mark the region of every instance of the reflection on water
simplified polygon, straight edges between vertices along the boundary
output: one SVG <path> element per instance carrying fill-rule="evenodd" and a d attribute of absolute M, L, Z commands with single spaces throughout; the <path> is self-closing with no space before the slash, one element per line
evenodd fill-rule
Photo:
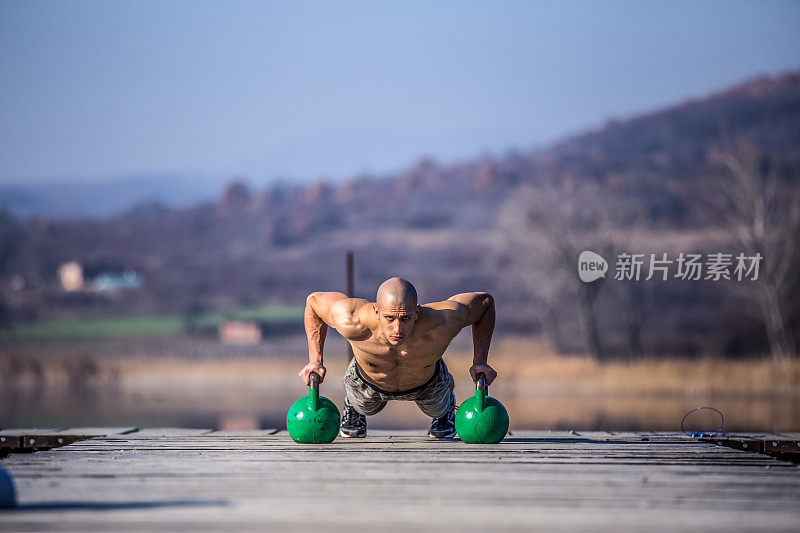
<path fill-rule="evenodd" d="M 72 341 L 52 339 L 11 343 L 0 346 L 0 427 L 73 427 L 84 426 L 193 427 L 236 430 L 284 427 L 287 408 L 308 391 L 296 374 L 307 361 L 305 337 L 289 336 L 272 339 L 252 350 L 236 352 L 211 340 L 151 339 Z M 549 353 L 546 346 L 529 339 L 498 340 L 490 361 L 500 375 L 489 391 L 509 408 L 512 429 L 638 430 L 678 431 L 684 413 L 703 404 L 723 411 L 726 431 L 773 432 L 800 431 L 800 362 L 657 359 L 634 362 L 598 362 L 588 357 L 562 357 Z M 382 412 L 368 419 L 370 428 L 425 429 L 431 421 L 411 402 L 390 402 Z M 459 403 L 475 393 L 468 372 L 472 359 L 471 338 L 460 334 L 446 354 L 446 362 L 456 381 L 456 396 Z M 341 380 L 347 364 L 344 340 L 332 334 L 326 343 L 327 375 L 320 392 L 342 406 L 344 388 Z M 705 411 L 691 416 L 686 429 L 708 431 L 719 426 L 718 416 Z"/>
<path fill-rule="evenodd" d="M 290 404 L 305 392 L 299 381 L 286 380 L 261 387 L 195 387 L 191 386 L 149 389 L 118 387 L 4 389 L 0 395 L 0 424 L 6 427 L 68 427 L 91 426 L 192 427 L 235 430 L 285 427 L 285 414 Z M 490 392 L 505 404 L 511 414 L 511 429 L 645 430 L 678 431 L 683 414 L 699 405 L 710 405 L 725 413 L 725 431 L 771 432 L 796 431 L 800 417 L 800 402 L 766 398 L 756 399 L 697 397 L 613 396 L 556 394 L 537 394 L 523 387 L 498 385 Z M 372 428 L 426 428 L 430 421 L 412 402 L 390 402 L 382 412 L 368 419 Z M 713 430 L 719 426 L 719 416 L 702 411 L 687 419 L 687 430 Z M 323 387 L 323 394 L 341 406 L 344 390 L 338 382 Z M 468 384 L 458 384 L 456 394 L 459 403 L 473 393 Z"/>

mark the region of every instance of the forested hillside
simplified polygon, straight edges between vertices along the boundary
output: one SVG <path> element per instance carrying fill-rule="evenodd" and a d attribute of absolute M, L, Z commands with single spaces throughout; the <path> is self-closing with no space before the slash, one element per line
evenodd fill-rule
<path fill-rule="evenodd" d="M 396 274 L 414 281 L 424 301 L 440 299 L 461 291 L 488 290 L 498 294 L 498 328 L 548 334 L 563 351 L 600 350 L 600 355 L 655 353 L 745 353 L 768 350 L 769 332 L 752 289 L 733 282 L 671 281 L 628 284 L 613 281 L 613 263 L 605 281 L 585 286 L 575 283 L 577 255 L 583 248 L 613 255 L 621 251 L 659 252 L 756 252 L 739 236 L 747 218 L 725 217 L 735 211 L 730 192 L 740 190 L 729 178 L 736 163 L 751 162 L 756 182 L 772 186 L 768 207 L 777 212 L 762 244 L 787 255 L 791 273 L 798 272 L 797 246 L 796 217 L 800 171 L 800 74 L 793 73 L 774 78 L 759 78 L 699 100 L 603 126 L 540 149 L 447 164 L 424 158 L 398 176 L 354 176 L 337 183 L 319 183 L 309 186 L 276 185 L 264 190 L 251 190 L 245 181 L 233 180 L 213 203 L 178 209 L 150 203 L 101 220 L 15 219 L 5 213 L 0 224 L 0 278 L 4 322 L 79 315 L 177 313 L 270 301 L 301 302 L 310 290 L 344 290 L 344 256 L 349 248 L 356 253 L 356 293 L 369 298 L 381 280 Z M 140 289 L 109 293 L 86 291 L 64 292 L 58 283 L 57 268 L 66 261 L 78 261 L 87 273 L 133 269 L 142 277 Z M 797 275 L 787 273 L 781 281 L 784 323 L 796 340 L 798 328 Z M 593 328 L 600 339 L 587 340 Z"/>

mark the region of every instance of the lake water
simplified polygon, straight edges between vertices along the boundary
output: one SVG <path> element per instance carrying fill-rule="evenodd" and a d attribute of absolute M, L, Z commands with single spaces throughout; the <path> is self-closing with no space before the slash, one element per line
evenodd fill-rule
<path fill-rule="evenodd" d="M 53 339 L 4 344 L 0 350 L 0 427 L 74 427 L 83 426 L 198 427 L 214 429 L 283 428 L 288 407 L 308 391 L 296 375 L 307 360 L 305 338 L 301 336 L 277 337 L 255 347 L 227 347 L 212 339 L 115 339 L 97 340 Z M 489 391 L 509 409 L 512 429 L 639 430 L 678 431 L 684 413 L 698 406 L 713 406 L 725 414 L 725 431 L 784 432 L 800 431 L 800 397 L 796 384 L 800 379 L 800 364 L 784 370 L 759 363 L 735 369 L 728 362 L 668 363 L 599 366 L 586 358 L 546 358 L 539 345 L 527 343 L 507 344 L 493 348 L 493 363 L 502 375 Z M 430 421 L 412 402 L 390 402 L 383 412 L 368 419 L 370 428 L 427 428 Z M 471 359 L 471 338 L 460 334 L 445 358 L 456 380 L 456 396 L 458 403 L 475 393 L 467 372 Z M 328 375 L 321 392 L 341 406 L 343 398 L 342 378 L 346 364 L 344 340 L 332 334 L 326 345 Z M 719 428 L 719 416 L 711 412 L 700 412 L 688 419 L 690 429 L 709 431 Z M 731 374 L 721 381 L 721 372 L 728 369 Z"/>
<path fill-rule="evenodd" d="M 116 387 L 97 387 L 79 390 L 62 388 L 13 390 L 5 388 L 0 394 L 0 425 L 7 427 L 41 427 L 45 428 L 91 426 L 198 427 L 217 429 L 285 428 L 285 414 L 291 403 L 304 394 L 302 383 L 288 382 L 284 385 L 240 388 L 222 385 L 210 388 L 187 386 L 152 389 Z M 695 397 L 609 396 L 557 394 L 536 394 L 518 387 L 496 387 L 490 393 L 501 400 L 510 412 L 511 429 L 642 430 L 679 431 L 683 414 L 700 405 L 712 406 L 725 414 L 725 431 L 768 432 L 797 431 L 800 427 L 800 402 L 777 399 L 752 399 Z M 390 402 L 381 413 L 369 418 L 369 426 L 375 428 L 426 428 L 430 421 L 412 402 Z M 711 431 L 719 426 L 719 416 L 712 412 L 698 412 L 687 418 L 687 429 Z M 323 394 L 342 406 L 343 388 L 337 385 L 323 386 Z M 455 393 L 459 403 L 472 394 L 471 387 L 458 386 Z"/>

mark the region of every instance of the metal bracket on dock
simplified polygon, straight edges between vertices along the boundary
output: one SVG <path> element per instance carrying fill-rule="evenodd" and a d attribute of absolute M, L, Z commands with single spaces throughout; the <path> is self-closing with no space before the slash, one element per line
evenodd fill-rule
<path fill-rule="evenodd" d="M 6 429 L 0 430 L 0 457 L 4 457 L 11 453 L 41 451 L 68 445 L 75 442 L 95 437 L 129 433 L 138 429 L 134 427 L 124 428 L 75 428 L 53 429 Z"/>
<path fill-rule="evenodd" d="M 790 460 L 795 463 L 800 462 L 800 434 L 780 435 L 768 435 L 760 436 L 756 438 L 751 436 L 738 436 L 734 434 L 728 434 L 719 436 L 698 438 L 699 441 L 712 443 L 720 446 L 724 446 L 735 449 L 766 454 L 784 459 Z"/>

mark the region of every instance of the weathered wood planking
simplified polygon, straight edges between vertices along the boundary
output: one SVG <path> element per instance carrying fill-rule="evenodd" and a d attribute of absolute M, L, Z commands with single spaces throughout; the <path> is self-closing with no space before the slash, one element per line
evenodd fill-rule
<path fill-rule="evenodd" d="M 212 429 L 192 428 L 143 428 L 130 434 L 129 437 L 133 439 L 138 439 L 142 438 L 147 439 L 154 437 L 172 437 L 195 436 L 205 435 L 212 432 Z"/>
<path fill-rule="evenodd" d="M 34 450 L 45 449 L 62 446 L 78 441 L 98 436 L 103 436 L 115 434 L 125 434 L 137 431 L 136 427 L 114 427 L 108 428 L 82 427 L 80 428 L 36 429 L 6 429 L 0 430 L 0 451 L 21 450 L 29 449 Z"/>
<path fill-rule="evenodd" d="M 330 445 L 297 445 L 282 431 L 180 433 L 153 430 L 94 438 L 44 452 L 11 456 L 2 462 L 16 480 L 21 508 L 0 514 L 0 530 L 168 530 L 173 531 L 273 529 L 375 531 L 508 529 L 515 530 L 672 531 L 689 528 L 710 531 L 796 531 L 800 520 L 800 472 L 795 465 L 762 455 L 701 442 L 677 434 L 586 432 L 515 432 L 498 445 L 476 445 L 427 439 L 422 431 L 371 431 L 367 439 L 339 439 Z"/>

